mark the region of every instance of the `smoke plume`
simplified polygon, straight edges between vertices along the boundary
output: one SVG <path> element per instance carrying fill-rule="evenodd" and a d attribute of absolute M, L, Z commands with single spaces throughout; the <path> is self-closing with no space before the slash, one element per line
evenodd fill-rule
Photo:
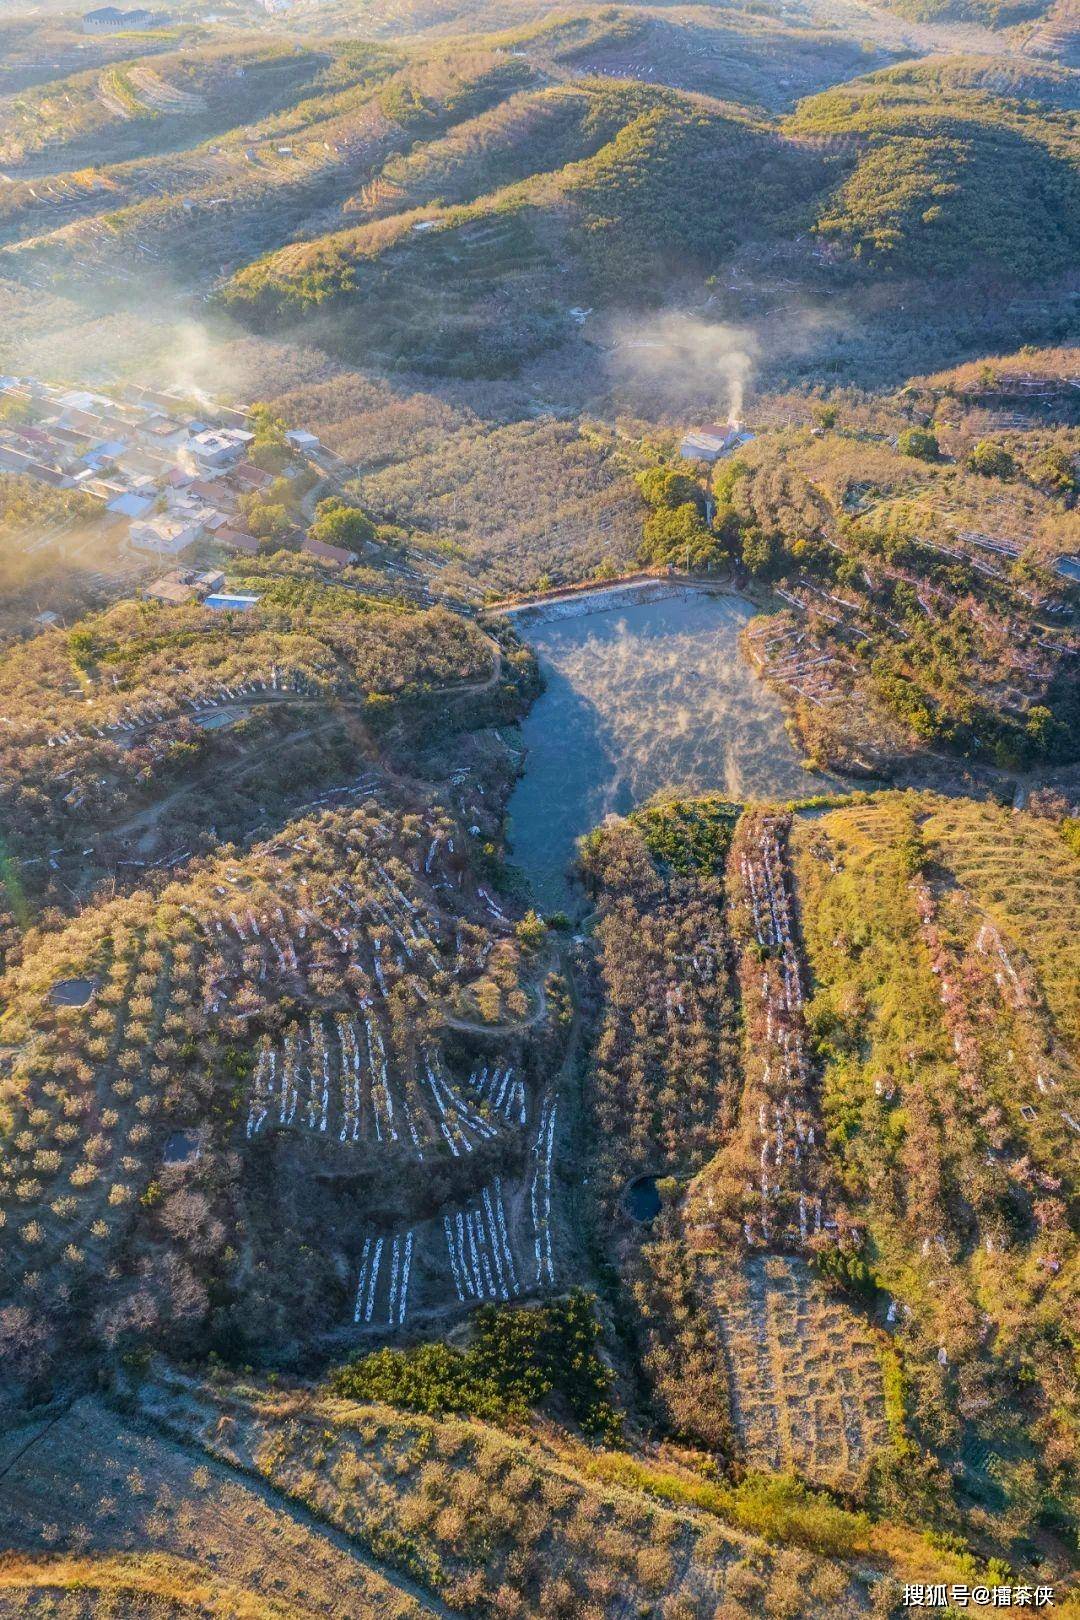
<path fill-rule="evenodd" d="M 609 361 L 616 386 L 632 396 L 638 408 L 679 414 L 702 413 L 714 419 L 726 418 L 733 426 L 742 420 L 746 389 L 753 375 L 760 346 L 754 333 L 747 328 L 703 320 L 687 313 L 667 312 L 646 320 L 622 318 L 615 327 Z"/>

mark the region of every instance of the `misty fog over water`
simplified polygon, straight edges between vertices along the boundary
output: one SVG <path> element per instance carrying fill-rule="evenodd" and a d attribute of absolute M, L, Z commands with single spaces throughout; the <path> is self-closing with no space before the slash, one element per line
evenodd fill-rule
<path fill-rule="evenodd" d="M 521 628 L 538 655 L 548 685 L 521 727 L 528 752 L 524 773 L 510 801 L 512 861 L 525 870 L 541 908 L 565 907 L 569 897 L 564 875 L 578 839 L 610 813 L 624 814 L 663 788 L 719 792 L 734 799 L 800 795 L 823 785 L 803 769 L 784 729 L 781 702 L 759 682 L 738 652 L 737 635 L 756 610 L 747 601 L 701 593 Z"/>

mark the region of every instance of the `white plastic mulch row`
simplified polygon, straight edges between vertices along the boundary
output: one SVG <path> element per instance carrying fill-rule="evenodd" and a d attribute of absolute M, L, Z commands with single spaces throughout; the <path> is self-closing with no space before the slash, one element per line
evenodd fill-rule
<path fill-rule="evenodd" d="M 760 1236 L 767 1244 L 774 1239 L 774 1216 L 785 1185 L 798 1199 L 798 1229 L 800 1242 L 823 1227 L 821 1199 L 813 1190 L 812 1160 L 816 1143 L 814 1119 L 809 1096 L 810 1068 L 806 1053 L 802 1016 L 803 996 L 799 959 L 794 939 L 782 852 L 771 821 L 762 822 L 756 848 L 741 856 L 740 869 L 758 943 L 779 951 L 779 961 L 763 964 L 760 983 L 766 1023 L 761 1084 L 765 1095 L 760 1102 L 758 1118 L 759 1148 Z M 743 1226 L 749 1242 L 755 1242 L 752 1221 Z"/>
<path fill-rule="evenodd" d="M 527 1121 L 527 1103 L 524 1080 L 515 1078 L 512 1066 L 503 1067 L 496 1065 L 491 1071 L 486 1067 L 471 1076 L 469 1082 L 479 1101 L 486 1103 L 494 1114 L 500 1115 L 508 1124 L 516 1117 L 520 1126 L 524 1127 Z"/>
<path fill-rule="evenodd" d="M 520 1293 L 520 1283 L 510 1243 L 500 1178 L 496 1177 L 494 1183 L 483 1188 L 476 1204 L 443 1217 L 443 1226 L 454 1287 L 460 1302 L 501 1298 L 504 1302 Z"/>
<path fill-rule="evenodd" d="M 535 1166 L 530 1185 L 530 1200 L 534 1237 L 534 1252 L 536 1267 L 536 1284 L 542 1284 L 545 1279 L 550 1287 L 555 1281 L 553 1258 L 551 1218 L 551 1193 L 553 1154 L 558 1102 L 556 1094 L 543 1099 L 537 1137 L 532 1149 Z"/>

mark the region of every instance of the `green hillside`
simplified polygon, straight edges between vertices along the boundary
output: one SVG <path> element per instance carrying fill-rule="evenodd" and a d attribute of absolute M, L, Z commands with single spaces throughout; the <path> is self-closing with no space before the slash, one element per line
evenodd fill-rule
<path fill-rule="evenodd" d="M 174 50 L 107 65 L 0 100 L 0 161 L 6 166 L 76 168 L 119 161 L 196 142 L 272 112 L 282 106 L 334 83 L 334 57 L 328 52 L 299 50 L 283 42 L 271 44 L 206 45 L 196 50 Z"/>
<path fill-rule="evenodd" d="M 888 0 L 889 7 L 900 16 L 919 22 L 942 23 L 966 23 L 981 24 L 994 29 L 1009 28 L 1045 15 L 1049 7 L 1046 0 Z"/>
<path fill-rule="evenodd" d="M 616 133 L 591 155 L 458 208 L 428 207 L 282 251 L 237 273 L 222 296 L 226 309 L 266 331 L 314 313 L 331 318 L 354 352 L 407 357 L 420 368 L 495 375 L 554 342 L 565 329 L 570 300 L 640 299 L 680 270 L 709 268 L 747 236 L 769 237 L 806 219 L 803 198 L 820 171 L 817 159 L 780 140 L 768 127 L 731 111 L 665 90 L 596 88 L 593 107 L 573 133 L 593 146 L 598 132 L 620 120 Z"/>
<path fill-rule="evenodd" d="M 786 594 L 782 636 L 776 619 L 762 616 L 748 631 L 747 647 L 761 673 L 793 702 L 809 755 L 854 764 L 902 758 L 914 746 L 946 747 L 1007 769 L 1074 760 L 1080 747 L 1080 717 L 1072 671 L 1075 600 L 1062 560 L 1077 542 L 1071 470 L 1078 450 L 1076 431 L 1035 414 L 1003 433 L 978 429 L 993 407 L 1007 408 L 1010 361 L 997 372 L 989 361 L 960 374 L 969 395 L 942 377 L 932 391 L 922 380 L 903 390 L 892 411 L 853 403 L 828 429 L 766 432 L 729 462 L 713 486 L 723 498 L 723 538 L 712 542 L 719 555 L 738 555 L 753 576 L 778 583 Z M 825 660 L 817 678 L 804 686 L 804 657 L 793 659 L 796 634 Z M 1071 412 L 1052 376 L 1033 385 Z M 1040 357 L 1033 353 L 1023 359 L 1028 384 Z M 936 410 L 933 430 L 917 425 Z"/>
<path fill-rule="evenodd" d="M 873 267 L 932 277 L 974 272 L 1041 279 L 1061 273 L 1076 257 L 1080 193 L 1080 150 L 1075 112 L 1022 98 L 1023 82 L 1014 97 L 981 85 L 995 76 L 933 63 L 883 71 L 805 101 L 786 126 L 797 138 L 828 138 L 844 155 L 853 154 L 853 166 L 818 213 L 815 232 L 838 251 Z"/>
<path fill-rule="evenodd" d="M 798 825 L 794 845 L 808 953 L 816 988 L 806 1014 L 822 1066 L 822 1103 L 831 1154 L 845 1195 L 864 1223 L 871 1284 L 902 1302 L 907 1399 L 923 1441 L 956 1461 L 960 1487 L 975 1522 L 1004 1524 L 1020 1539 L 1069 1516 L 1075 1476 L 1076 1394 L 1068 1371 L 1075 1353 L 1076 1248 L 1067 1213 L 1073 1199 L 1077 1022 L 1075 948 L 1065 941 L 1080 892 L 1080 868 L 1053 824 L 961 801 L 891 796 Z"/>
<path fill-rule="evenodd" d="M 45 190 L 25 180 L 8 189 L 0 202 L 0 216 L 11 245 L 4 255 L 8 272 L 37 284 L 71 285 L 72 275 L 91 304 L 115 304 L 115 281 L 160 290 L 208 283 L 229 267 L 318 228 L 389 155 L 469 118 L 532 79 L 529 67 L 484 49 L 437 54 L 406 65 L 385 51 L 348 46 L 329 60 L 321 89 L 302 84 L 287 109 L 247 126 L 233 127 L 218 141 L 201 140 L 173 153 L 56 175 Z"/>

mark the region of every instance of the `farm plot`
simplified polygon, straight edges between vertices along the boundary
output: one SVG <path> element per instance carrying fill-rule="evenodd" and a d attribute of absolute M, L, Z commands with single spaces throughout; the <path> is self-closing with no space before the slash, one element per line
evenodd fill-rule
<path fill-rule="evenodd" d="M 454 824 L 430 821 L 420 829 L 405 860 L 392 851 L 393 821 L 370 800 L 367 807 L 319 829 L 319 854 L 324 860 L 331 851 L 342 863 L 336 872 L 306 873 L 307 835 L 274 846 L 274 857 L 300 856 L 292 871 L 274 874 L 271 895 L 258 891 L 259 911 L 242 902 L 252 877 L 225 869 L 218 910 L 206 925 L 216 933 L 217 969 L 205 992 L 209 1012 L 231 1008 L 244 976 L 283 978 L 320 1006 L 280 1031 L 260 1036 L 247 1092 L 246 1138 L 248 1142 L 270 1128 L 298 1128 L 344 1147 L 402 1148 L 421 1161 L 433 1151 L 461 1159 L 527 1119 L 524 1079 L 513 1079 L 513 1065 L 495 1065 L 489 1080 L 455 1082 L 438 1047 L 439 1009 L 455 979 L 480 971 L 494 943 L 486 925 L 471 921 L 463 890 L 464 868 L 454 853 Z M 325 1005 L 327 975 L 341 983 L 351 1005 L 334 1010 Z M 451 896 L 435 904 L 435 884 Z M 485 905 L 482 889 L 471 904 Z"/>
<path fill-rule="evenodd" d="M 40 959 L 33 957 L 8 979 L 13 1125 L 0 1190 L 18 1217 L 9 1224 L 3 1271 L 4 1294 L 34 1313 L 49 1301 L 60 1317 L 138 1222 L 150 1222 L 146 1240 L 194 1246 L 194 1260 L 224 1247 L 240 1206 L 263 1286 L 281 1300 L 288 1275 L 321 1286 L 327 1311 L 347 1289 L 358 1321 L 402 1328 L 427 1260 L 413 1273 L 414 1229 L 442 1204 L 463 1222 L 473 1296 L 503 1298 L 556 1280 L 550 1223 L 556 1104 L 535 1105 L 521 1050 L 456 1080 L 442 1046 L 445 1010 L 458 984 L 480 973 L 497 934 L 511 950 L 509 923 L 491 915 L 468 873 L 461 833 L 443 812 L 409 813 L 369 800 L 357 808 L 321 812 L 240 858 L 221 857 L 153 896 L 144 892 L 82 917 Z M 381 1207 L 400 1212 L 392 1228 L 363 1229 L 364 1191 L 377 1177 Z M 530 1194 L 514 1193 L 517 1227 L 509 1220 L 501 1176 L 529 1158 Z M 233 1193 L 214 1218 L 201 1192 L 196 1219 L 184 1186 L 192 1178 Z M 164 1142 L 179 1127 L 192 1144 L 192 1167 L 163 1166 Z M 441 1287 L 448 1300 L 458 1291 L 441 1219 L 438 1223 Z M 120 1329 L 103 1294 L 93 1306 L 105 1335 Z"/>
<path fill-rule="evenodd" d="M 720 1333 L 728 1363 L 731 1413 L 749 1465 L 775 1471 L 794 1469 L 811 1481 L 841 1489 L 853 1488 L 888 1438 L 880 1366 L 870 1329 L 855 1312 L 829 1295 L 804 1261 L 795 1257 L 754 1256 L 732 1273 L 710 1258 L 698 1261 L 701 1293 Z"/>
<path fill-rule="evenodd" d="M 4 665 L 3 745 L 59 747 L 81 741 L 132 741 L 161 724 L 206 719 L 222 708 L 389 692 L 418 681 L 446 682 L 492 673 L 493 644 L 478 629 L 437 609 L 419 612 L 388 610 L 357 596 L 353 615 L 327 611 L 319 601 L 315 611 L 295 611 L 272 600 L 254 609 L 241 627 L 223 626 L 199 607 L 156 610 L 152 633 L 146 634 L 145 609 L 133 602 L 121 603 L 87 622 L 86 633 L 95 637 L 93 658 L 79 658 L 79 679 L 74 679 L 66 638 L 58 637 L 55 645 L 43 638 L 10 650 Z M 169 638 L 169 655 L 163 658 L 159 637 Z"/>
<path fill-rule="evenodd" d="M 274 1607 L 256 1612 L 324 1620 L 360 1611 L 398 1620 L 416 1620 L 433 1612 L 400 1584 L 392 1572 L 382 1573 L 363 1553 L 284 1504 L 277 1504 L 265 1489 L 206 1455 L 125 1420 L 95 1400 L 83 1399 L 51 1425 L 38 1425 L 18 1436 L 27 1446 L 0 1478 L 0 1532 L 5 1548 L 41 1556 L 43 1540 L 53 1556 L 73 1555 L 88 1560 L 80 1587 L 123 1605 L 139 1589 L 136 1569 L 122 1561 L 125 1555 L 159 1554 L 158 1573 L 174 1571 L 178 1592 L 191 1583 L 220 1583 L 235 1599 L 241 1591 L 248 1600 L 242 1608 L 223 1607 L 220 1613 L 245 1613 L 258 1597 Z"/>
<path fill-rule="evenodd" d="M 744 1018 L 744 1086 L 736 1132 L 703 1174 L 691 1200 L 695 1218 L 706 1228 L 724 1229 L 733 1237 L 736 1221 L 742 1241 L 749 1247 L 806 1247 L 811 1240 L 840 1239 L 843 1217 L 832 1196 L 822 1149 L 822 1127 L 804 1017 L 803 968 L 796 930 L 786 852 L 790 816 L 749 812 L 740 820 L 728 865 L 732 931 L 738 947 Z"/>
<path fill-rule="evenodd" d="M 750 660 L 761 677 L 777 687 L 789 698 L 819 706 L 837 702 L 850 692 L 855 665 L 846 650 L 817 636 L 806 619 L 807 604 L 794 593 L 779 589 L 776 593 L 788 602 L 788 607 L 780 614 L 754 620 L 745 632 L 744 641 Z"/>
<path fill-rule="evenodd" d="M 736 1030 L 721 872 L 734 810 L 708 801 L 684 801 L 661 812 L 606 825 L 588 840 L 584 853 L 587 875 L 598 893 L 599 986 L 604 1002 L 590 1095 L 599 1144 L 597 1178 L 608 1213 L 614 1218 L 628 1177 L 645 1172 L 696 1170 L 711 1159 L 735 1117 Z"/>
<path fill-rule="evenodd" d="M 333 1399 L 321 1394 L 261 1398 L 249 1385 L 202 1386 L 160 1367 L 137 1391 L 138 1404 L 167 1432 L 254 1472 L 282 1499 L 302 1502 L 354 1540 L 400 1561 L 444 1601 L 443 1613 L 498 1614 L 508 1620 L 533 1620 L 544 1614 L 555 1571 L 561 1584 L 558 1608 L 566 1616 L 619 1620 L 648 1609 L 705 1617 L 720 1611 L 736 1619 L 785 1607 L 793 1613 L 827 1612 L 837 1620 L 853 1620 L 865 1600 L 853 1582 L 851 1603 L 839 1588 L 834 1565 L 802 1555 L 794 1566 L 789 1553 L 704 1515 L 672 1509 L 652 1496 L 589 1477 L 580 1466 L 581 1448 L 563 1452 L 555 1425 L 545 1426 L 544 1443 L 463 1418 L 434 1419 L 378 1404 Z M 739 1586 L 742 1569 L 768 1573 L 776 1562 L 787 1589 Z M 793 1611 L 790 1598 L 795 1587 L 809 1595 L 806 1606 Z M 599 1464 L 615 1455 L 596 1448 Z"/>
<path fill-rule="evenodd" d="M 823 1060 L 822 1091 L 832 1175 L 868 1235 L 878 1286 L 890 1296 L 884 1319 L 924 1378 L 956 1380 L 969 1439 L 1004 1454 L 1026 1434 L 1029 1392 L 1055 1376 L 1042 1348 L 1068 1315 L 1068 1270 L 1076 1243 L 1067 1213 L 1075 1197 L 1075 1107 L 1077 861 L 1053 822 L 971 801 L 890 792 L 800 824 L 795 844 L 805 936 L 815 980 L 813 1027 L 830 1031 Z M 1024 1386 L 1002 1376 L 1004 1366 L 1026 1368 Z"/>
<path fill-rule="evenodd" d="M 80 882 L 89 881 L 84 855 L 96 852 L 98 866 L 139 865 L 157 843 L 172 806 L 172 790 L 215 790 L 259 763 L 272 732 L 304 747 L 341 751 L 337 736 L 360 742 L 366 757 L 368 706 L 386 696 L 412 705 L 436 686 L 477 692 L 497 676 L 496 647 L 479 629 L 438 608 L 418 614 L 350 598 L 355 613 L 330 612 L 321 599 L 301 610 L 273 604 L 272 589 L 235 632 L 199 607 L 154 612 L 151 626 L 142 605 L 127 601 L 83 621 L 83 632 L 93 638 L 92 656 L 72 658 L 64 635 L 21 643 L 4 653 L 0 753 L 6 843 L 28 893 L 67 908 L 72 894 L 51 877 L 59 857 L 74 864 Z M 203 827 L 186 845 L 173 845 L 172 857 L 206 846 L 215 834 Z M 141 827 L 143 847 L 134 849 L 124 836 Z M 276 772 L 263 791 L 276 794 Z"/>
<path fill-rule="evenodd" d="M 1004 1109 L 1016 1138 L 1033 1138 L 1032 1146 L 1055 1168 L 1072 1160 L 1075 1145 L 1070 1138 L 1080 1135 L 1080 1074 L 1073 1054 L 1062 1044 L 1025 953 L 1015 941 L 1005 939 L 996 923 L 973 908 L 970 895 L 945 891 L 939 895 L 923 878 L 914 885 L 922 938 L 936 979 L 945 1027 L 951 1039 L 962 1086 L 974 1105 Z M 993 1236 L 988 1233 L 984 1241 L 992 1253 Z"/>
<path fill-rule="evenodd" d="M 434 1219 L 404 1229 L 365 1232 L 359 1248 L 351 1320 L 354 1328 L 383 1334 L 396 1332 L 413 1319 L 435 1316 L 487 1303 L 508 1303 L 554 1288 L 557 1280 L 553 1194 L 558 1107 L 558 1094 L 547 1094 L 541 1099 L 535 1131 L 525 1161 L 524 1174 L 495 1174 L 464 1200 L 449 1203 Z"/>

